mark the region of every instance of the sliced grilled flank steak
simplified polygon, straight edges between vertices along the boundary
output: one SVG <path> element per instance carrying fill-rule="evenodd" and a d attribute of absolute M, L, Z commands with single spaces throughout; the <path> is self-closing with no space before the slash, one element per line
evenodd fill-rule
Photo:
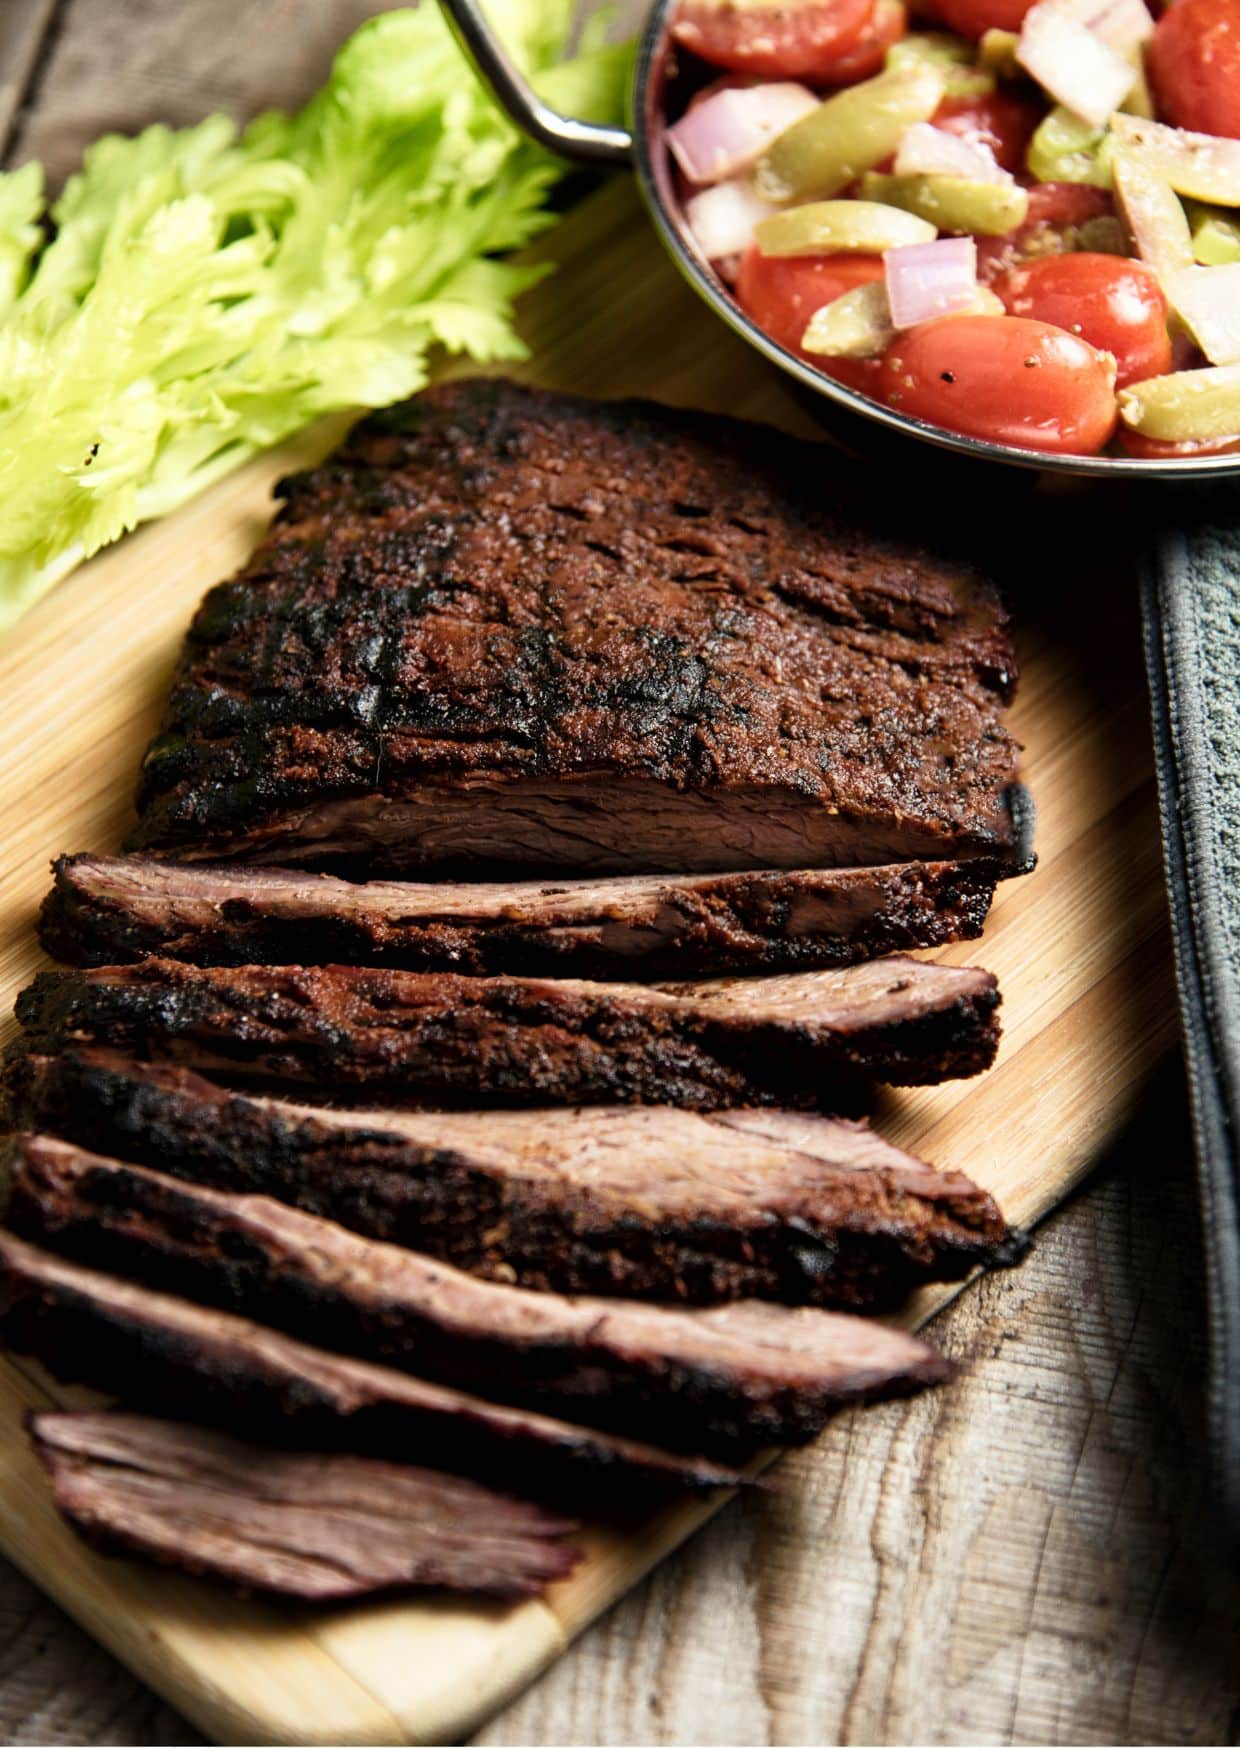
<path fill-rule="evenodd" d="M 896 532 L 899 509 L 836 456 L 753 425 L 632 402 L 599 403 L 495 380 L 446 384 L 361 423 L 323 466 L 282 483 L 283 511 L 245 569 L 207 596 L 192 625 L 162 724 L 145 762 L 132 847 L 184 859 L 238 858 L 284 863 L 362 856 L 372 871 L 418 868 L 640 873 L 824 866 L 1014 855 L 1020 833 L 1012 811 L 1017 752 L 1001 718 L 1016 672 L 1005 612 L 987 578 L 943 552 L 944 522 L 932 506 L 910 531 Z"/>
<path fill-rule="evenodd" d="M 12 1148 L 9 1222 L 21 1235 L 84 1262 L 248 1315 L 331 1349 L 356 1353 L 496 1399 L 541 1408 L 673 1446 L 730 1454 L 772 1443 L 797 1443 L 815 1434 L 840 1402 L 912 1389 L 943 1376 L 943 1361 L 926 1343 L 869 1319 L 750 1301 L 700 1311 L 597 1298 L 572 1298 L 486 1282 L 422 1255 L 364 1237 L 274 1200 L 207 1189 L 41 1136 L 20 1138 Z"/>
<path fill-rule="evenodd" d="M 161 958 L 130 965 L 43 973 L 18 997 L 17 1012 L 31 1048 L 45 1054 L 83 1041 L 110 1044 L 138 1055 L 324 1089 L 362 1088 L 505 1103 L 656 1102 L 699 1108 L 766 1103 L 829 1104 L 868 1077 L 904 1085 L 974 1074 L 989 1065 L 998 1043 L 998 989 L 991 974 L 896 957 L 833 971 L 659 986 L 424 973 L 356 967 L 196 967 Z"/>
<path fill-rule="evenodd" d="M 62 1381 L 86 1384 L 135 1405 L 313 1447 L 333 1445 L 394 1459 L 409 1459 L 489 1479 L 544 1487 L 561 1486 L 604 1469 L 633 1481 L 706 1487 L 732 1483 L 738 1478 L 724 1466 L 529 1411 L 504 1406 L 376 1364 L 321 1350 L 258 1323 L 80 1266 L 0 1229 L 0 1335 L 11 1350 L 35 1357 Z"/>
<path fill-rule="evenodd" d="M 564 1538 L 576 1526 L 539 1508 L 444 1473 L 334 1453 L 295 1453 L 248 1445 L 206 1427 L 118 1412 L 33 1414 L 27 1422 L 34 1448 L 50 1477 L 57 1507 L 78 1532 L 104 1553 L 135 1555 L 253 1589 L 320 1603 L 412 1586 L 432 1586 L 505 1599 L 529 1597 L 570 1572 L 580 1555 Z"/>
<path fill-rule="evenodd" d="M 485 974 L 614 976 L 647 979 L 841 966 L 904 949 L 939 945 L 980 935 L 1001 866 L 993 862 L 904 863 L 874 868 L 611 878 L 548 884 L 535 882 L 477 884 L 374 881 L 355 883 L 300 870 L 155 862 L 147 857 L 60 857 L 41 919 L 40 935 L 51 956 L 73 964 L 102 965 L 160 955 L 209 965 L 350 963 Z"/>
<path fill-rule="evenodd" d="M 375 1110 L 340 1112 L 229 1092 L 183 1068 L 130 1062 L 109 1051 L 85 1049 L 54 1058 L 16 1058 L 10 1073 L 13 1120 L 228 1190 L 265 1193 L 371 1236 L 404 1243 L 481 1275 L 530 1287 L 710 1303 L 750 1296 L 855 1309 L 889 1304 L 927 1278 L 957 1278 L 978 1264 L 1007 1258 L 1013 1240 L 992 1198 L 960 1172 L 937 1172 L 857 1122 L 771 1110 L 699 1114 L 662 1107 L 430 1112 Z"/>

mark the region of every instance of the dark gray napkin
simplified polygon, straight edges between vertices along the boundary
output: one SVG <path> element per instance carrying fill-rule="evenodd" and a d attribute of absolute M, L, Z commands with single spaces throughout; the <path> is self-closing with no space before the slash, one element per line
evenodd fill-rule
<path fill-rule="evenodd" d="M 1229 528 L 1225 500 L 1183 500 L 1183 524 L 1156 537 L 1143 573 L 1142 598 L 1168 884 L 1201 1188 L 1211 1345 L 1210 1436 L 1214 1480 L 1232 1539 L 1240 1543 L 1240 1026 L 1240 528 L 1240 493 L 1234 494 Z"/>

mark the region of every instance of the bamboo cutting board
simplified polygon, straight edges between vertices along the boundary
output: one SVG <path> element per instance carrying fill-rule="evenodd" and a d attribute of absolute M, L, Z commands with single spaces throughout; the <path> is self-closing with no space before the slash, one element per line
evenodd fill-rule
<path fill-rule="evenodd" d="M 1004 1039 L 996 1067 L 980 1080 L 890 1095 L 879 1119 L 890 1138 L 941 1165 L 966 1170 L 996 1194 L 1012 1222 L 1034 1223 L 1074 1187 L 1133 1112 L 1152 1069 L 1175 1045 L 1174 1008 L 1135 595 L 1126 576 L 1079 570 L 1066 553 L 1018 608 L 1023 677 L 1013 717 L 1038 811 L 1038 872 L 1001 888 L 985 938 L 942 956 L 993 968 L 1004 990 Z M 677 1502 L 623 1529 L 588 1531 L 586 1562 L 543 1600 L 508 1608 L 419 1599 L 313 1613 L 234 1597 L 207 1584 L 92 1555 L 60 1524 L 20 1428 L 24 1409 L 79 1398 L 25 1364 L 0 1359 L 0 1548 L 207 1735 L 227 1743 L 445 1742 L 467 1734 L 558 1656 L 572 1638 L 702 1522 L 719 1503 Z M 0 832 L 0 1014 L 41 963 L 31 927 L 53 853 L 115 847 L 127 823 L 138 758 L 154 727 L 184 625 L 204 589 L 241 563 L 265 525 L 273 479 L 322 455 L 345 426 L 335 420 L 242 471 L 166 522 L 140 532 L 75 574 L 0 644 Z M 649 236 L 633 189 L 617 182 L 576 210 L 538 250 L 560 270 L 525 300 L 522 325 L 535 357 L 520 373 L 540 382 L 600 394 L 642 393 L 813 431 L 779 380 L 697 304 Z M 921 1322 L 959 1289 L 926 1290 L 909 1306 L 904 1321 Z M 969 505 L 944 504 L 944 517 L 970 513 Z"/>

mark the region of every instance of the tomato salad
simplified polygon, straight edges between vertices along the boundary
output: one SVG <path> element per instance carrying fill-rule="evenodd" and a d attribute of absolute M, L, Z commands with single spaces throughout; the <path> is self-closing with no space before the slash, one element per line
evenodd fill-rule
<path fill-rule="evenodd" d="M 950 431 L 1029 451 L 1085 456 L 1118 451 L 1149 458 L 1240 451 L 1240 0 L 1176 0 L 1157 18 L 1141 0 L 796 0 L 681 0 L 673 16 L 678 117 L 666 130 L 694 240 L 753 320 L 780 345 L 868 398 Z"/>

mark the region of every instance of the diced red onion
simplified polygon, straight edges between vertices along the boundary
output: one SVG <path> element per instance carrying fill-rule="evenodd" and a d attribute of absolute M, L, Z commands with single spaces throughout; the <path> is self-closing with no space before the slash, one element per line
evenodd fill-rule
<path fill-rule="evenodd" d="M 703 184 L 725 180 L 751 164 L 775 137 L 819 106 L 819 100 L 804 86 L 794 83 L 768 83 L 754 86 L 725 88 L 693 107 L 666 132 L 667 143 L 684 174 L 694 183 Z"/>
<path fill-rule="evenodd" d="M 1008 184 L 1013 179 L 998 163 L 990 149 L 985 144 L 942 130 L 924 121 L 909 126 L 901 138 L 895 159 L 894 169 L 897 174 L 940 174 L 966 178 L 971 181 Z"/>
<path fill-rule="evenodd" d="M 752 240 L 755 225 L 775 211 L 774 207 L 757 196 L 747 180 L 738 179 L 719 183 L 691 197 L 685 205 L 685 214 L 697 246 L 710 261 L 741 254 Z"/>
<path fill-rule="evenodd" d="M 1137 67 L 1078 21 L 1055 0 L 1042 0 L 1025 15 L 1016 56 L 1019 63 L 1054 99 L 1094 127 L 1103 127 L 1127 96 L 1137 79 Z"/>
<path fill-rule="evenodd" d="M 1215 365 L 1240 364 L 1240 263 L 1209 266 L 1192 266 L 1164 276 L 1163 284 L 1169 301 L 1210 362 Z"/>
<path fill-rule="evenodd" d="M 1065 8 L 1071 17 L 1112 48 L 1122 53 L 1151 36 L 1154 29 L 1154 20 L 1144 0 L 1068 0 Z"/>
<path fill-rule="evenodd" d="M 951 237 L 923 244 L 913 244 L 886 251 L 883 257 L 886 288 L 894 327 L 901 329 L 972 307 L 977 297 L 977 249 L 973 237 Z"/>

